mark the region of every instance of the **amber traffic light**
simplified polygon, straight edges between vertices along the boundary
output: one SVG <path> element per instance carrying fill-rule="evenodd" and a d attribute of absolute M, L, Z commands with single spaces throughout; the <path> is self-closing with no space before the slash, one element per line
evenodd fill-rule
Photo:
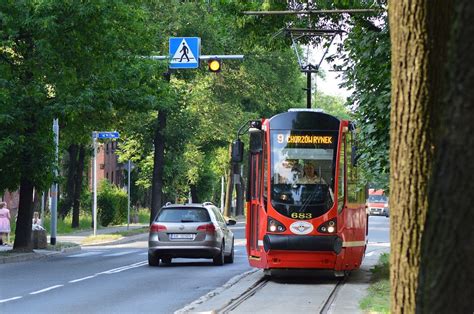
<path fill-rule="evenodd" d="M 208 62 L 209 71 L 214 72 L 216 73 L 221 71 L 221 68 L 222 64 L 220 59 L 216 58 L 210 58 Z"/>

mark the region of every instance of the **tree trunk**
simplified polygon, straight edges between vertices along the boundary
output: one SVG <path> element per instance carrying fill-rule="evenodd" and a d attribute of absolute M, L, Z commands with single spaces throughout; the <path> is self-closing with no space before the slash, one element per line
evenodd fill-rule
<path fill-rule="evenodd" d="M 443 67 L 446 56 L 446 41 L 449 31 L 449 24 L 445 24 L 449 17 L 448 2 L 432 3 L 426 0 L 417 0 L 413 1 L 389 1 L 389 11 L 392 51 L 392 80 L 390 143 L 391 177 L 390 182 L 391 236 L 391 313 L 414 313 L 416 308 L 415 296 L 418 284 L 420 261 L 421 237 L 424 229 L 428 205 L 428 184 L 432 170 L 433 142 L 433 134 L 438 128 L 438 118 L 440 114 L 440 101 L 442 93 Z"/>
<path fill-rule="evenodd" d="M 77 160 L 78 144 L 72 144 L 67 149 L 68 153 L 67 174 L 65 192 L 65 197 L 59 209 L 59 215 L 63 220 L 68 214 L 73 204 L 73 200 L 75 187 L 75 178 L 77 171 Z"/>
<path fill-rule="evenodd" d="M 72 198 L 73 200 L 73 210 L 72 221 L 71 228 L 78 228 L 80 225 L 79 221 L 80 215 L 80 200 L 83 186 L 83 182 L 85 161 L 85 149 L 83 145 L 79 145 L 79 152 L 78 156 L 75 176 L 74 189 L 74 193 Z"/>
<path fill-rule="evenodd" d="M 164 134 L 166 126 L 167 114 L 166 110 L 160 110 L 154 136 L 154 145 L 155 149 L 154 154 L 154 164 L 152 182 L 152 200 L 150 218 L 150 225 L 158 212 L 162 204 L 163 171 L 164 167 L 164 142 L 165 138 Z"/>
<path fill-rule="evenodd" d="M 230 166 L 226 181 L 227 183 L 226 188 L 225 203 L 223 215 L 227 217 L 230 217 L 232 208 L 232 200 L 234 183 L 233 182 L 233 177 L 232 166 Z"/>
<path fill-rule="evenodd" d="M 22 176 L 20 182 L 20 195 L 18 212 L 17 223 L 16 221 L 15 239 L 13 247 L 14 250 L 21 250 L 32 251 L 31 233 L 32 227 L 32 208 L 33 188 L 33 184 L 28 177 Z"/>
<path fill-rule="evenodd" d="M 191 198 L 193 203 L 199 203 L 200 201 L 198 195 L 197 188 L 195 184 L 191 184 L 190 186 Z"/>
<path fill-rule="evenodd" d="M 474 182 L 472 178 L 474 171 L 474 129 L 472 121 L 474 114 L 474 59 L 472 39 L 474 35 L 474 25 L 471 20 L 474 15 L 474 3 L 470 0 L 456 1 L 452 36 L 449 48 L 449 80 L 447 96 L 444 105 L 448 109 L 442 122 L 445 127 L 437 142 L 432 180 L 429 192 L 429 209 L 422 239 L 421 260 L 421 269 L 417 294 L 417 313 L 472 313 L 474 309 L 474 273 L 473 269 L 474 261 L 474 211 L 471 206 L 474 202 Z"/>

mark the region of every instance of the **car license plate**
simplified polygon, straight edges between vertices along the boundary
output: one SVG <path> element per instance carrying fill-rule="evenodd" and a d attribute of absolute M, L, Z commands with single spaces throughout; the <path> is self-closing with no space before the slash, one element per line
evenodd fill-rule
<path fill-rule="evenodd" d="M 171 234 L 169 235 L 170 239 L 187 239 L 185 240 L 192 239 L 192 241 L 195 237 L 195 234 Z"/>

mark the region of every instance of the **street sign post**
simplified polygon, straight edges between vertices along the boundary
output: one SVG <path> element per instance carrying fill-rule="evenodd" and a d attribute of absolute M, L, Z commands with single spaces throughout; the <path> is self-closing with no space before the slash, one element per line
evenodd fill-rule
<path fill-rule="evenodd" d="M 169 68 L 175 69 L 198 68 L 199 64 L 200 54 L 200 37 L 169 37 L 169 49 L 170 61 Z"/>
<path fill-rule="evenodd" d="M 99 139 L 112 139 L 119 138 L 119 132 L 113 131 L 109 131 L 111 132 L 96 132 L 98 140 Z"/>
<path fill-rule="evenodd" d="M 93 151 L 93 174 L 92 172 L 93 178 L 93 210 L 92 208 L 93 214 L 93 235 L 96 236 L 97 228 L 97 178 L 96 171 L 97 165 L 96 167 L 97 159 L 97 139 L 116 139 L 120 137 L 119 132 L 113 131 L 108 131 L 104 132 L 92 131 Z"/>

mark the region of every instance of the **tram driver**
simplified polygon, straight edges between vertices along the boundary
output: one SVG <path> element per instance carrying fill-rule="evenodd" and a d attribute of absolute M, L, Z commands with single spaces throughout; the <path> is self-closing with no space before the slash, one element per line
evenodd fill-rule
<path fill-rule="evenodd" d="M 325 181 L 316 170 L 316 165 L 314 160 L 305 160 L 303 170 L 303 176 L 299 178 L 298 183 L 301 184 L 327 184 Z"/>

